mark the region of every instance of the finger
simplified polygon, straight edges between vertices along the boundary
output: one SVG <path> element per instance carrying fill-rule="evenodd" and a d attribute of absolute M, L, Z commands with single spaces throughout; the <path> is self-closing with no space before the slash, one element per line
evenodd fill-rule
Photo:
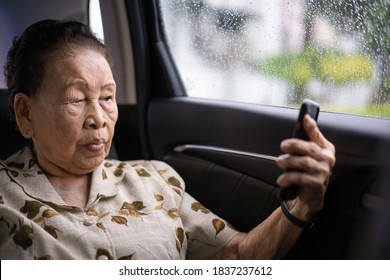
<path fill-rule="evenodd" d="M 304 126 L 305 130 L 309 137 L 309 139 L 318 145 L 322 148 L 321 155 L 322 159 L 327 161 L 331 167 L 334 167 L 336 160 L 335 156 L 336 150 L 334 145 L 325 138 L 318 127 L 316 122 L 308 115 L 305 115 L 304 122 Z M 320 159 L 317 155 L 318 155 L 318 151 L 312 150 L 312 155 L 317 157 L 315 158 Z M 311 154 L 310 151 L 309 154 Z M 312 146 L 311 149 L 313 148 Z"/>
<path fill-rule="evenodd" d="M 326 148 L 322 150 L 322 155 L 324 160 L 326 160 L 329 164 L 332 169 L 335 165 L 336 161 L 335 152 L 335 148 L 333 148 L 333 150 Z M 332 145 L 333 147 L 333 144 Z"/>
<path fill-rule="evenodd" d="M 281 149 L 284 153 L 294 155 L 304 156 L 308 156 L 320 162 L 326 162 L 330 168 L 334 167 L 336 162 L 335 153 L 327 148 L 320 148 L 316 143 L 297 139 L 288 139 L 281 142 Z M 279 165 L 278 161 L 282 162 L 283 156 L 282 154 L 281 159 L 277 160 L 277 164 L 282 168 L 286 168 Z"/>
<path fill-rule="evenodd" d="M 325 176 L 330 176 L 330 167 L 327 161 L 318 161 L 312 157 L 306 156 L 283 155 L 277 158 L 276 162 L 279 167 L 286 170 L 299 170 L 299 171 L 311 174 L 322 174 Z"/>
<path fill-rule="evenodd" d="M 281 150 L 285 153 L 299 155 L 305 155 L 310 156 L 318 160 L 323 160 L 324 158 L 322 154 L 323 153 L 323 149 L 319 146 L 313 142 L 306 141 L 297 139 L 288 139 L 281 142 Z"/>
<path fill-rule="evenodd" d="M 303 125 L 304 123 L 304 128 L 310 140 L 314 142 L 320 146 L 320 147 L 329 149 L 333 152 L 335 152 L 335 148 L 333 144 L 328 141 L 324 136 L 318 127 L 316 121 L 310 117 L 311 116 L 307 114 L 304 118 Z"/>
<path fill-rule="evenodd" d="M 325 180 L 324 176 L 317 176 L 295 171 L 290 171 L 292 172 L 286 172 L 279 176 L 277 180 L 277 184 L 281 187 L 288 187 L 294 185 L 300 186 L 300 191 L 303 189 L 313 190 L 318 189 L 325 193 L 326 185 L 324 184 Z"/>

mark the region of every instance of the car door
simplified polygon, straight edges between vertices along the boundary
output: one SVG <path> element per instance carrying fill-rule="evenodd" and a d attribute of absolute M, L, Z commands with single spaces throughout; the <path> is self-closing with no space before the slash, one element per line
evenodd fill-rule
<path fill-rule="evenodd" d="M 281 154 L 279 146 L 282 140 L 291 137 L 298 110 L 284 106 L 272 106 L 194 97 L 188 95 L 186 87 L 171 51 L 166 35 L 159 1 L 126 1 L 135 61 L 138 104 L 138 115 L 143 127 L 140 143 L 145 141 L 143 156 L 166 161 L 176 169 L 186 182 L 186 190 L 208 208 L 228 221 L 239 230 L 248 231 L 262 221 L 279 206 L 278 187 L 275 182 L 282 171 L 275 165 L 275 157 Z M 296 259 L 355 259 L 376 257 L 373 239 L 377 214 L 383 201 L 382 191 L 386 187 L 382 182 L 383 175 L 382 150 L 389 144 L 390 128 L 390 119 L 322 111 L 317 122 L 326 137 L 337 147 L 337 163 L 333 171 L 326 196 L 324 209 L 319 213 L 316 225 L 305 233 L 287 258 Z M 205 1 L 191 1 L 197 5 Z"/>

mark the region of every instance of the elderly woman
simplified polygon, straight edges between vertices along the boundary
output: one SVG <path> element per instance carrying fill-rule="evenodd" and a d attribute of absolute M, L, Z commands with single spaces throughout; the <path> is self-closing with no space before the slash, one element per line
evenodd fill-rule
<path fill-rule="evenodd" d="M 282 188 L 293 184 L 299 186 L 298 197 L 288 202 L 287 212 L 278 208 L 263 222 L 248 233 L 239 233 L 185 192 L 184 183 L 178 174 L 167 164 L 157 161 L 120 161 L 107 159 L 118 115 L 116 100 L 116 87 L 111 68 L 108 50 L 90 31 L 88 27 L 80 23 L 45 20 L 32 25 L 15 41 L 9 53 L 5 71 L 10 97 L 10 106 L 21 134 L 31 140 L 31 144 L 0 163 L 0 259 L 203 259 L 208 258 L 231 259 L 282 258 L 298 240 L 305 227 L 322 207 L 328 180 L 335 161 L 335 148 L 324 137 L 313 120 L 307 116 L 304 120 L 304 127 L 312 142 L 293 139 L 285 140 L 281 145 L 284 154 L 276 161 L 281 168 L 298 169 L 303 172 L 288 172 L 279 177 L 277 182 Z"/>

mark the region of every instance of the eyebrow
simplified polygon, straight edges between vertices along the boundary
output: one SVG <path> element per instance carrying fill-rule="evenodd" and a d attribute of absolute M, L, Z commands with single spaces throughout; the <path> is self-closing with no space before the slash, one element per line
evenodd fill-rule
<path fill-rule="evenodd" d="M 64 88 L 66 89 L 70 87 L 79 85 L 88 88 L 88 83 L 85 81 L 81 79 L 75 79 L 65 84 Z M 113 81 L 109 81 L 107 82 L 101 86 L 101 89 L 104 88 L 112 86 L 116 87 L 116 83 Z"/>
<path fill-rule="evenodd" d="M 64 86 L 64 89 L 70 88 L 70 87 L 78 85 L 85 86 L 87 86 L 87 84 L 84 80 L 80 79 L 71 79 L 69 82 L 68 80 Z"/>
<path fill-rule="evenodd" d="M 114 81 L 110 81 L 106 83 L 100 88 L 104 88 L 107 87 L 112 86 L 116 87 L 116 83 Z"/>

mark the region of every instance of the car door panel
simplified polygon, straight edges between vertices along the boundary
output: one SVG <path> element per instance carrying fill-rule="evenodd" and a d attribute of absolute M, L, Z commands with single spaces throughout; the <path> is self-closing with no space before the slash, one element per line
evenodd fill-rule
<path fill-rule="evenodd" d="M 180 98 L 158 98 L 151 101 L 148 111 L 148 132 L 153 154 L 156 158 L 164 160 L 174 167 L 186 181 L 187 191 L 212 211 L 224 218 L 239 230 L 248 231 L 264 219 L 279 205 L 276 178 L 283 172 L 276 166 L 275 157 L 281 153 L 279 147 L 280 141 L 291 136 L 298 111 L 293 109 L 215 101 L 178 97 Z M 315 227 L 306 232 L 287 258 L 337 259 L 342 258 L 366 258 L 371 238 L 371 231 L 375 218 L 375 204 L 372 199 L 380 199 L 381 162 L 378 155 L 384 139 L 389 136 L 389 124 L 387 120 L 321 112 L 318 123 L 325 136 L 334 143 L 337 149 L 337 163 L 331 178 L 324 208 L 320 213 Z"/>
<path fill-rule="evenodd" d="M 240 231 L 248 231 L 266 218 L 278 205 L 277 192 L 277 188 L 273 185 L 245 174 L 201 158 L 185 155 L 178 153 L 169 153 L 163 159 L 178 171 L 177 172 L 185 179 L 187 192 L 198 199 L 206 207 L 211 206 L 211 210 L 216 214 L 222 217 L 229 217 L 228 222 Z"/>

